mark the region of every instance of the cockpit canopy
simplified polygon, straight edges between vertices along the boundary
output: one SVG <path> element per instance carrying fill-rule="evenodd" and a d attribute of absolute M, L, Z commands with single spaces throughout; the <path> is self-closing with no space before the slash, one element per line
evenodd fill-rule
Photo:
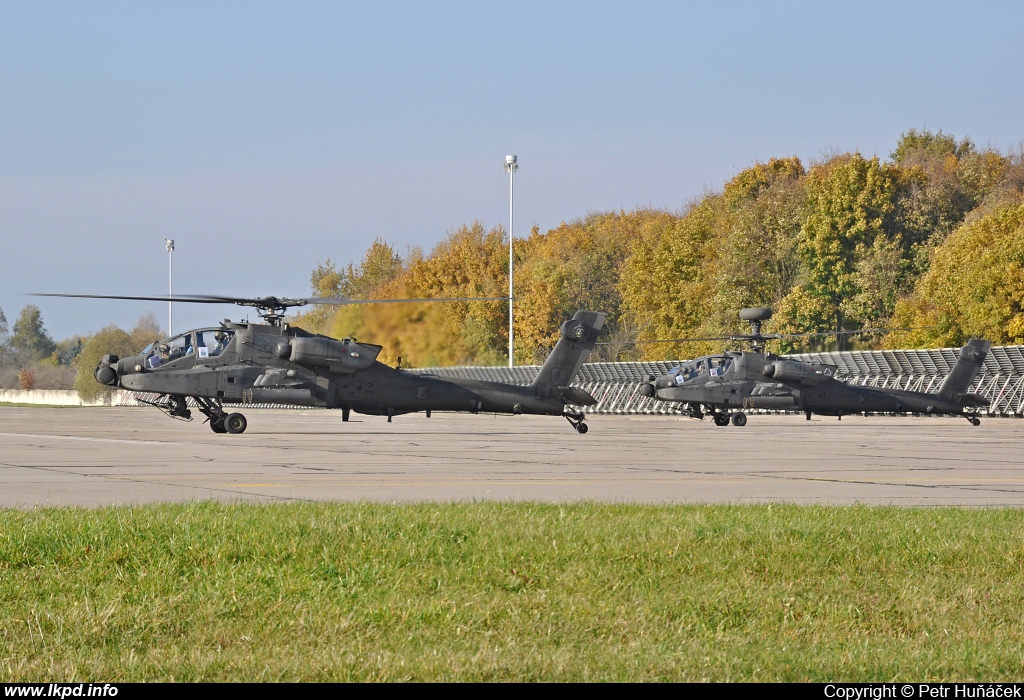
<path fill-rule="evenodd" d="M 700 377 L 707 378 L 713 378 L 723 376 L 734 359 L 728 356 L 705 356 L 685 363 L 668 372 L 673 384 L 678 385 L 684 384 Z"/>
<path fill-rule="evenodd" d="M 233 339 L 234 331 L 222 328 L 212 328 L 195 330 L 155 342 L 144 349 L 146 367 L 152 369 L 174 362 L 182 358 L 192 356 L 199 361 L 219 356 Z"/>

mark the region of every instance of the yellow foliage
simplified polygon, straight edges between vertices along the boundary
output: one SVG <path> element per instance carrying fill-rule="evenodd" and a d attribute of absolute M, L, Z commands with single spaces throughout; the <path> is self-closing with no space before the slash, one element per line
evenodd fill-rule
<path fill-rule="evenodd" d="M 663 215 L 657 218 L 633 241 L 631 253 L 624 263 L 620 279 L 623 306 L 638 329 L 638 339 L 669 339 L 695 336 L 713 310 L 717 254 L 716 245 L 725 235 L 721 196 L 708 196 L 682 217 Z M 705 347 L 697 345 L 652 345 L 640 345 L 644 357 L 687 356 L 700 353 Z"/>
<path fill-rule="evenodd" d="M 381 357 L 384 362 L 394 363 L 402 356 L 404 366 L 439 366 L 476 363 L 497 364 L 507 355 L 507 301 L 491 301 L 364 305 L 344 308 L 335 315 L 332 334 L 336 337 L 352 336 L 384 346 Z M 486 232 L 480 222 L 454 230 L 427 257 L 414 253 L 397 277 L 370 291 L 369 298 L 507 297 L 508 263 L 507 240 L 501 227 Z"/>
<path fill-rule="evenodd" d="M 957 228 L 933 253 L 931 266 L 919 281 L 912 296 L 897 303 L 892 325 L 903 327 L 931 327 L 918 330 L 892 333 L 884 339 L 887 347 L 911 347 L 960 346 L 970 337 L 981 337 L 998 344 L 1024 344 L 1024 204 L 1001 209 Z"/>
<path fill-rule="evenodd" d="M 603 311 L 608 314 L 607 333 L 612 335 L 620 323 L 621 303 L 618 280 L 620 271 L 632 242 L 666 214 L 641 210 L 629 213 L 593 214 L 582 220 L 564 223 L 544 234 L 535 229 L 527 240 L 517 244 L 516 302 L 516 360 L 521 363 L 541 362 L 557 341 L 560 324 L 580 309 Z"/>
<path fill-rule="evenodd" d="M 540 363 L 557 340 L 559 324 L 581 307 L 609 314 L 601 339 L 614 341 L 725 336 L 748 331 L 736 314 L 743 306 L 771 306 L 777 313 L 765 331 L 801 333 L 893 325 L 889 318 L 897 308 L 900 322 L 941 315 L 945 334 L 909 337 L 916 344 L 953 341 L 969 328 L 984 328 L 990 336 L 999 323 L 1013 339 L 1024 334 L 1012 288 L 997 279 L 1015 279 L 1013 266 L 949 268 L 965 280 L 957 289 L 960 300 L 980 295 L 981 300 L 962 307 L 972 318 L 953 321 L 940 284 L 920 278 L 932 262 L 951 256 L 942 240 L 961 224 L 995 226 L 989 214 L 1020 202 L 1024 173 L 1020 156 L 1006 156 L 945 134 L 911 130 L 903 135 L 890 163 L 852 153 L 841 154 L 806 171 L 798 158 L 772 159 L 741 171 L 720 192 L 707 194 L 682 214 L 645 209 L 594 214 L 515 241 L 515 361 L 519 363 Z M 323 324 L 313 311 L 296 321 L 385 346 L 381 359 L 420 366 L 463 364 L 505 364 L 508 340 L 507 301 L 362 306 L 342 309 Z M 364 298 L 508 296 L 508 246 L 505 231 L 477 223 L 454 230 L 426 256 L 416 249 L 403 262 L 385 242 L 376 240 L 361 265 L 337 271 L 329 262 L 313 272 L 315 292 L 325 286 Z M 593 359 L 689 357 L 735 345 L 726 340 L 699 343 L 638 345 L 635 350 L 602 348 Z M 978 248 L 973 261 L 986 258 Z"/>

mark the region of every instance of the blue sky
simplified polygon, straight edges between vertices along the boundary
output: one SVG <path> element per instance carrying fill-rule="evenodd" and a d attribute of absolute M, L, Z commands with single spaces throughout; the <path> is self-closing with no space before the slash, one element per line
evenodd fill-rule
<path fill-rule="evenodd" d="M 373 238 L 429 248 L 451 228 L 474 220 L 507 225 L 507 178 L 500 168 L 506 153 L 517 153 L 521 166 L 516 181 L 516 235 L 602 210 L 650 206 L 674 209 L 758 160 L 795 154 L 809 161 L 835 148 L 885 156 L 907 128 L 927 126 L 1007 150 L 1024 139 L 1024 46 L 1019 38 L 1024 3 L 942 3 L 416 3 L 8 3 L 0 4 L 0 304 L 11 323 L 25 303 L 37 303 L 54 337 L 90 332 L 112 321 L 126 327 L 150 309 L 166 324 L 166 305 L 30 299 L 26 291 L 157 295 L 166 291 L 168 263 L 162 237 L 175 238 L 175 290 L 187 293 L 307 295 L 309 271 L 327 257 L 342 263 L 358 260 Z M 176 330 L 245 315 L 233 307 L 175 307 Z"/>

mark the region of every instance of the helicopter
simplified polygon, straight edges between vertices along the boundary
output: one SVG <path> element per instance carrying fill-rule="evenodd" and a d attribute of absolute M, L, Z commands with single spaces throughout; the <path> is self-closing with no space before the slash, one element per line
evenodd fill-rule
<path fill-rule="evenodd" d="M 912 413 L 962 415 L 974 426 L 980 425 L 978 410 L 990 404 L 986 397 L 966 392 L 980 370 L 991 345 L 990 340 L 972 339 L 960 349 L 957 362 L 935 393 L 849 385 L 835 378 L 836 366 L 801 361 L 766 352 L 765 341 L 788 337 L 806 337 L 836 333 L 761 334 L 761 324 L 772 317 L 771 308 L 744 308 L 739 311 L 740 318 L 750 323 L 751 333 L 720 338 L 697 338 L 663 342 L 730 340 L 750 343 L 751 351 L 726 351 L 719 355 L 704 356 L 684 363 L 662 377 L 649 376 L 639 387 L 640 394 L 660 400 L 683 403 L 683 415 L 702 420 L 709 414 L 717 426 L 744 426 L 748 419 L 743 409 L 760 409 L 804 412 L 808 421 L 815 414 L 841 417 L 857 413 Z M 841 333 L 862 333 L 868 331 L 851 331 Z"/>
<path fill-rule="evenodd" d="M 593 348 L 606 319 L 605 313 L 580 310 L 560 327 L 560 338 L 532 384 L 524 386 L 457 378 L 450 379 L 393 368 L 376 360 L 383 346 L 346 338 L 339 340 L 293 327 L 284 321 L 287 309 L 308 305 L 342 305 L 375 303 L 477 301 L 485 298 L 404 299 L 366 300 L 335 297 L 298 299 L 274 297 L 249 298 L 199 295 L 168 297 L 50 294 L 37 296 L 144 300 L 215 304 L 229 303 L 256 308 L 263 322 L 223 322 L 217 327 L 194 329 L 154 343 L 135 356 L 104 355 L 93 375 L 100 384 L 159 396 L 155 401 L 145 401 L 175 419 L 192 421 L 189 398 L 215 433 L 245 433 L 248 421 L 242 413 L 227 411 L 230 405 L 275 404 L 340 408 L 343 422 L 348 422 L 351 412 L 392 418 L 406 413 L 444 411 L 564 416 L 579 434 L 588 432 L 584 414 L 573 406 L 592 406 L 598 402 L 584 390 L 570 385 Z"/>

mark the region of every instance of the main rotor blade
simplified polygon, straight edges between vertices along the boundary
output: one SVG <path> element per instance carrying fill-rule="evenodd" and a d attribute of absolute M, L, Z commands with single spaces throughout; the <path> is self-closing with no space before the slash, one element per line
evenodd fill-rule
<path fill-rule="evenodd" d="M 820 336 L 828 336 L 875 333 L 899 331 L 907 331 L 931 329 L 937 326 L 927 326 L 923 327 L 883 328 L 874 328 L 845 331 L 833 331 L 795 334 L 782 334 L 771 336 L 764 336 L 765 338 L 772 339 Z"/>
<path fill-rule="evenodd" d="M 331 305 L 352 305 L 382 303 L 453 302 L 494 300 L 499 301 L 508 300 L 508 297 L 479 297 L 433 298 L 379 299 L 355 299 L 343 297 L 319 298 L 290 298 L 268 297 L 246 298 L 226 296 L 204 295 L 150 296 L 70 294 L 38 293 L 29 296 L 123 300 L 139 300 L 181 303 L 230 304 L 268 308 L 284 308 L 314 304 Z"/>
<path fill-rule="evenodd" d="M 35 293 L 28 296 L 51 297 L 74 298 L 109 299 L 118 300 L 140 300 L 185 303 L 230 303 L 222 299 L 213 297 L 207 298 L 202 297 L 192 298 L 188 295 L 184 295 L 175 297 L 165 296 L 158 297 L 154 296 L 101 295 L 74 294 Z"/>
<path fill-rule="evenodd" d="M 749 334 L 720 337 L 689 338 L 657 340 L 611 341 L 595 343 L 599 345 L 653 344 L 658 343 L 680 343 L 718 341 L 727 341 L 744 342 L 774 340 L 789 338 L 877 333 L 884 332 L 921 330 L 935 328 L 935 326 L 927 326 L 923 327 L 891 328 L 874 328 L 844 331 L 815 332 L 792 334 Z"/>
<path fill-rule="evenodd" d="M 678 339 L 639 340 L 627 341 L 608 341 L 595 343 L 597 345 L 614 345 L 637 344 L 675 343 L 714 341 L 738 340 L 737 336 L 731 336 L 727 337 L 688 338 Z"/>
<path fill-rule="evenodd" d="M 468 297 L 446 298 L 403 298 L 381 299 L 356 299 L 341 297 L 331 298 L 311 298 L 303 300 L 306 304 L 329 305 L 353 305 L 387 303 L 409 303 L 432 302 L 456 302 L 479 301 L 507 301 L 510 297 Z"/>

